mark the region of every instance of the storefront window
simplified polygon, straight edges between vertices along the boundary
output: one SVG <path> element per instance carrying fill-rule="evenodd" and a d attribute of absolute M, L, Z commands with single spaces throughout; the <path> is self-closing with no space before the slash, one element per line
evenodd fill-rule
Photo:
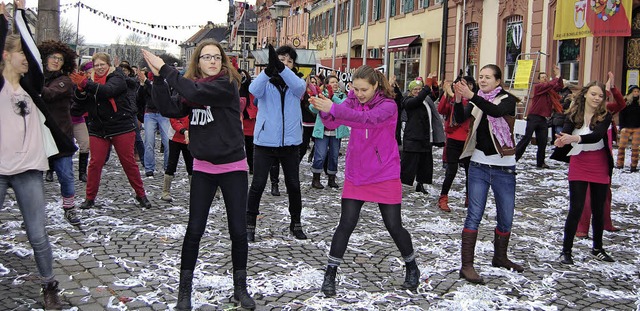
<path fill-rule="evenodd" d="M 567 40 L 560 40 L 558 46 L 558 55 L 559 65 L 561 73 L 562 78 L 572 82 L 577 82 L 579 74 L 579 63 L 580 43 L 580 39 L 569 39 Z"/>
<path fill-rule="evenodd" d="M 416 46 L 411 46 L 405 51 L 399 51 L 394 53 L 394 73 L 396 77 L 398 85 L 402 88 L 403 92 L 407 88 L 409 83 L 419 76 L 420 64 L 420 57 L 421 45 Z"/>
<path fill-rule="evenodd" d="M 505 58 L 505 62 L 504 73 L 505 81 L 511 81 L 514 72 L 516 61 L 521 52 L 522 47 L 521 45 L 522 41 L 523 29 L 523 20 L 522 16 L 516 15 L 517 16 L 512 16 L 507 19 L 506 30 Z"/>
<path fill-rule="evenodd" d="M 466 46 L 465 53 L 466 65 L 465 74 L 476 78 L 478 63 L 479 41 L 478 43 L 479 35 L 479 30 L 478 23 L 471 23 L 466 25 Z"/>

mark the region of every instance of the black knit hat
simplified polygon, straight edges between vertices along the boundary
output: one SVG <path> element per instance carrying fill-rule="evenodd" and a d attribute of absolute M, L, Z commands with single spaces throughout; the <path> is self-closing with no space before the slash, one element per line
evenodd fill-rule
<path fill-rule="evenodd" d="M 639 89 L 640 91 L 640 87 L 637 85 L 630 85 L 629 87 L 626 95 L 627 95 L 631 94 L 634 89 Z"/>

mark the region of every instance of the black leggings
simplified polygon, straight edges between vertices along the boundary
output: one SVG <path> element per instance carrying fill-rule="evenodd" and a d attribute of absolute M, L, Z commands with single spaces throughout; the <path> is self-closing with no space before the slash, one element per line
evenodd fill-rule
<path fill-rule="evenodd" d="M 604 219 L 603 221 L 605 199 L 607 195 L 609 184 L 604 184 L 581 181 L 569 181 L 570 203 L 569 211 L 565 225 L 564 231 L 563 252 L 571 252 L 575 235 L 584 207 L 588 187 L 590 188 L 591 208 L 592 212 L 593 244 L 593 249 L 602 249 L 603 245 L 602 239 L 603 235 Z"/>
<path fill-rule="evenodd" d="M 198 255 L 201 238 L 205 231 L 210 208 L 217 188 L 221 188 L 226 209 L 228 228 L 231 239 L 231 250 L 233 270 L 246 270 L 248 249 L 246 221 L 247 192 L 243 190 L 248 188 L 248 177 L 246 171 L 238 171 L 220 174 L 211 174 L 195 171 L 192 178 L 190 198 L 189 221 L 182 249 L 181 270 L 194 270 Z M 218 214 L 216 218 L 220 219 L 223 216 Z"/>
<path fill-rule="evenodd" d="M 441 195 L 448 195 L 449 192 L 458 170 L 460 165 L 464 168 L 465 172 L 465 193 L 468 188 L 468 173 L 469 167 L 470 157 L 460 159 L 460 156 L 462 153 L 464 145 L 464 141 L 460 141 L 448 138 L 446 142 L 445 151 L 446 157 L 445 161 L 446 163 L 446 167 L 445 178 L 443 182 L 441 191 Z"/>
<path fill-rule="evenodd" d="M 329 255 L 332 257 L 342 259 L 347 247 L 349 239 L 356 226 L 359 219 L 359 215 L 364 202 L 359 200 L 349 199 L 342 199 L 341 210 L 341 218 L 333 237 Z M 401 204 L 386 204 L 378 203 L 379 207 L 386 229 L 387 229 L 403 257 L 407 257 L 413 254 L 413 249 L 411 237 L 407 230 L 402 226 L 401 213 Z"/>
<path fill-rule="evenodd" d="M 193 175 L 193 157 L 188 149 L 188 145 L 170 140 L 169 141 L 169 152 L 167 169 L 164 174 L 173 176 L 177 168 L 178 163 L 180 154 L 181 151 L 182 153 L 188 175 Z"/>

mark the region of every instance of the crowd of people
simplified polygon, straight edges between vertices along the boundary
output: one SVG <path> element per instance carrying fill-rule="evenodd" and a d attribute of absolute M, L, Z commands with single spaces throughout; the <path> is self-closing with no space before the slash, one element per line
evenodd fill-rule
<path fill-rule="evenodd" d="M 528 110 L 526 132 L 517 143 L 514 127 L 519 99 L 504 87 L 501 67 L 487 63 L 475 78 L 461 75 L 454 81 L 438 81 L 435 73 L 409 82 L 406 95 L 393 76 L 389 78 L 366 64 L 356 70 L 347 86 L 335 76 L 312 75 L 306 78 L 298 71 L 296 50 L 291 46 L 271 47 L 267 66 L 254 80 L 248 71 L 238 69 L 219 43 L 209 39 L 198 44 L 183 74 L 149 51 L 143 50 L 146 71 L 124 62 L 115 65 L 108 53 L 94 53 L 91 61 L 76 68 L 76 53 L 61 42 L 46 41 L 36 47 L 24 20 L 24 0 L 16 0 L 15 24 L 19 34 L 9 34 L 4 4 L 0 5 L 0 41 L 3 45 L 0 106 L 0 204 L 8 188 L 13 187 L 42 281 L 45 309 L 60 308 L 58 284 L 53 273 L 53 257 L 47 233 L 43 182 L 58 179 L 64 216 L 73 226 L 82 223 L 75 206 L 73 156 L 78 151 L 78 179 L 87 183 L 81 209 L 95 208 L 103 169 L 113 147 L 141 208 L 153 208 L 145 190 L 140 168 L 148 178 L 156 174 L 155 139 L 158 131 L 164 151 L 162 201 L 172 202 L 171 187 L 182 152 L 189 183 L 189 215 L 181 255 L 177 310 L 191 310 L 192 284 L 201 240 L 205 232 L 209 210 L 219 188 L 225 201 L 233 267 L 233 298 L 244 308 L 253 309 L 256 305 L 247 288 L 248 243 L 257 241 L 261 200 L 270 174 L 273 195 L 280 195 L 277 185 L 281 166 L 289 200 L 290 232 L 295 239 L 308 239 L 303 229 L 300 164 L 313 140 L 308 159 L 311 163 L 312 191 L 322 191 L 322 173 L 327 174 L 327 187 L 341 189 L 341 215 L 332 238 L 321 292 L 329 297 L 337 295 L 336 276 L 365 201 L 377 203 L 384 223 L 405 262 L 404 290 L 416 290 L 421 279 L 411 235 L 402 222 L 402 200 L 407 188 L 428 196 L 425 184 L 433 184 L 433 147 L 444 147 L 443 164 L 447 167 L 436 209 L 451 212 L 448 195 L 460 167 L 464 170 L 465 203 L 466 217 L 461 232 L 461 277 L 472 283 L 485 283 L 474 267 L 475 248 L 490 189 L 497 209 L 492 266 L 523 272 L 525 268 L 507 257 L 515 209 L 516 166 L 535 132 L 537 144 L 536 166 L 545 170 L 548 126 L 553 128 L 554 159 L 567 162 L 570 201 L 560 262 L 573 265 L 572 252 L 574 237 L 585 236 L 592 215 L 594 257 L 607 263 L 615 260 L 603 250 L 603 230 L 618 231 L 611 222 L 611 176 L 614 168 L 623 169 L 626 149 L 631 138 L 631 172 L 637 171 L 640 143 L 640 87 L 630 86 L 626 99 L 614 85 L 612 72 L 605 84 L 596 81 L 567 90 L 557 67 L 553 68 L 553 79 L 541 72 Z M 620 135 L 616 163 L 611 150 L 616 128 L 612 115 L 619 114 Z M 342 185 L 337 179 L 343 139 L 348 139 Z"/>

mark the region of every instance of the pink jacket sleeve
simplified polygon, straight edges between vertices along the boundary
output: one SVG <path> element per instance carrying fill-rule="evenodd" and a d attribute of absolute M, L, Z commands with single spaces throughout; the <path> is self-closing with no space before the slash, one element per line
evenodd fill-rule
<path fill-rule="evenodd" d="M 333 104 L 330 113 L 320 113 L 323 123 L 326 126 L 335 128 L 340 125 L 344 125 L 356 128 L 374 128 L 386 126 L 389 119 L 397 117 L 397 104 L 391 99 L 385 99 L 371 110 L 361 111 L 353 109 L 355 108 L 354 101 L 358 100 L 354 98 L 348 98 L 340 105 Z"/>

